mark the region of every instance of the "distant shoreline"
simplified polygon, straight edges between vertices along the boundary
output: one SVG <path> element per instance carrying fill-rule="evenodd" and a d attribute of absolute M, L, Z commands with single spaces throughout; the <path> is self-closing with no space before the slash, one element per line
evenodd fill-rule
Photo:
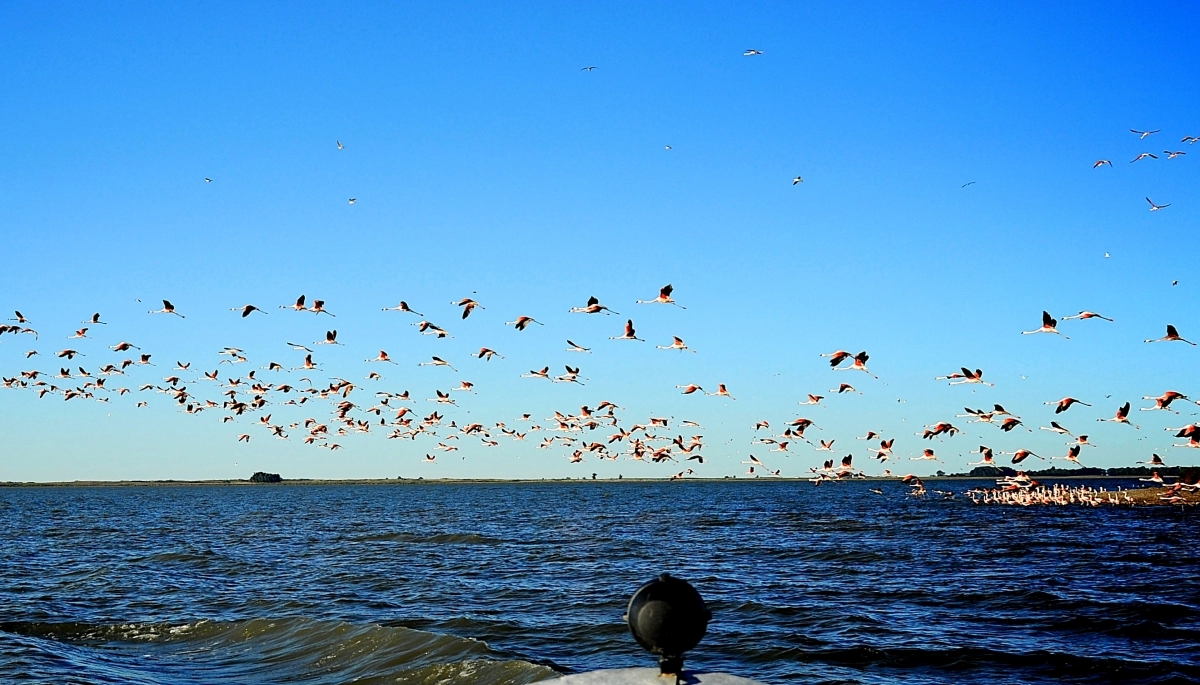
<path fill-rule="evenodd" d="M 259 487 L 351 485 L 405 485 L 508 484 L 655 483 L 674 482 L 664 478 L 604 478 L 590 479 L 576 478 L 530 479 L 381 478 L 375 479 L 286 479 L 277 483 L 265 483 L 253 482 L 248 479 L 184 480 L 88 480 L 66 481 L 0 481 L 0 487 L 122 487 L 250 486 Z M 726 482 L 757 483 L 788 482 L 803 483 L 810 481 L 808 477 L 794 478 L 688 478 L 678 482 L 722 483 Z M 1040 476 L 1045 479 L 1062 480 L 1137 480 L 1139 476 L 1084 475 L 1080 476 Z M 995 481 L 993 476 L 922 476 L 923 481 Z M 899 476 L 854 478 L 854 481 L 884 482 L 901 480 Z M 825 485 L 835 485 L 834 481 Z"/>

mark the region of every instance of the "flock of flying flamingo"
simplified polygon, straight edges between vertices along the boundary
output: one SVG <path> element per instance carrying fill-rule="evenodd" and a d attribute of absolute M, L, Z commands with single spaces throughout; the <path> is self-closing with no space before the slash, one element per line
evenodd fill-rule
<path fill-rule="evenodd" d="M 335 376 L 329 383 L 315 381 L 316 372 L 327 372 L 314 347 L 343 345 L 332 328 L 311 345 L 284 341 L 299 361 L 294 366 L 275 361 L 250 370 L 248 357 L 238 346 L 216 350 L 211 372 L 190 361 L 176 361 L 166 376 L 157 373 L 160 356 L 124 339 L 98 347 L 88 343 L 109 324 L 96 312 L 80 321 L 80 327 L 64 339 L 81 342 L 51 351 L 27 350 L 24 359 L 53 357 L 57 372 L 28 367 L 2 379 L 4 388 L 29 391 L 39 399 L 109 402 L 130 394 L 137 409 L 149 406 L 149 397 L 164 394 L 179 411 L 189 415 L 216 414 L 221 422 L 252 427 L 237 433 L 236 441 L 246 443 L 261 437 L 289 440 L 331 450 L 341 450 L 346 436 L 382 432 L 386 438 L 428 444 L 420 461 L 432 463 L 470 439 L 492 449 L 506 439 L 563 451 L 568 462 L 578 464 L 591 460 L 628 460 L 681 465 L 673 480 L 694 476 L 706 460 L 700 423 L 653 415 L 637 421 L 622 418 L 622 408 L 609 400 L 540 418 L 529 412 L 492 425 L 455 420 L 456 394 L 479 392 L 471 381 L 461 380 L 426 399 L 437 405 L 427 416 L 407 389 L 378 389 L 384 375 L 374 371 L 359 381 Z M 745 475 L 756 477 L 806 476 L 817 484 L 866 475 L 850 453 L 786 475 L 772 454 L 793 455 L 801 444 L 815 452 L 835 452 L 835 439 L 810 441 L 814 420 L 799 415 L 774 427 L 768 418 L 755 422 L 751 443 L 763 456 L 748 455 Z M 1037 428 L 1069 438 L 1064 454 L 1044 457 L 1022 447 L 1005 453 L 983 445 L 972 451 L 980 457 L 967 466 L 999 466 L 1003 455 L 1015 466 L 1032 459 L 1082 465 L 1083 449 L 1094 446 L 1086 432 L 1074 432 L 1059 422 L 1069 410 L 1093 405 L 1069 396 L 1044 403 L 1053 407 L 1053 420 Z M 993 425 L 1000 435 L 1032 430 L 1021 418 L 996 403 L 991 409 L 965 407 L 965 412 L 928 425 L 910 442 L 944 441 L 964 432 L 954 420 Z M 895 452 L 896 437 L 868 431 L 858 438 L 866 442 L 868 459 L 881 466 L 893 461 L 941 461 L 935 446 L 921 447 L 918 456 L 898 457 Z M 838 350 L 824 354 L 830 370 L 878 378 L 868 369 L 869 353 Z M 395 306 L 382 308 L 382 316 L 409 315 L 418 335 L 446 338 L 450 334 L 402 300 Z M 522 378 L 558 383 L 584 384 L 580 367 L 567 364 L 559 375 L 546 366 L 520 374 Z M 0 324 L 0 342 L 23 336 L 43 341 L 30 318 L 16 310 L 10 323 Z M 334 321 L 336 316 L 322 300 L 301 297 L 278 308 Z M 990 385 L 982 369 L 965 368 L 933 378 L 951 385 Z M 1139 410 L 1175 412 L 1175 402 L 1196 402 L 1175 389 L 1141 398 L 1154 403 Z M 618 312 L 591 296 L 584 305 L 569 308 L 572 314 L 620 317 Z M 675 386 L 681 395 L 703 394 L 736 401 L 724 382 L 710 392 L 694 382 Z M 1132 403 L 1126 400 L 1110 415 L 1091 419 L 1141 429 L 1131 421 Z M 1200 427 L 1193 423 L 1172 429 L 1184 448 L 1200 448 Z M 1022 335 L 1052 334 L 1067 338 L 1050 312 L 1042 312 L 1041 326 Z M 665 285 L 655 297 L 634 303 L 686 308 L 674 299 L 672 285 Z M 485 306 L 468 296 L 451 302 L 464 322 Z M 546 325 L 524 313 L 503 324 L 520 333 Z M 640 341 L 632 318 L 626 318 L 619 335 L 609 336 L 611 341 Z M 186 317 L 171 301 L 163 300 L 161 308 L 146 311 L 148 316 Z M 230 308 L 241 319 L 269 312 L 251 303 Z M 654 348 L 695 354 L 679 336 Z M 414 365 L 459 370 L 444 357 L 432 356 Z M 1145 341 L 1190 344 L 1169 324 L 1164 337 Z M 381 349 L 363 362 L 400 365 L 388 351 Z M 1061 321 L 1113 320 L 1086 309 Z M 505 357 L 485 345 L 472 356 L 485 361 Z M 850 382 L 839 382 L 830 394 L 862 394 Z M 590 354 L 594 350 L 567 339 L 565 352 Z M 132 373 L 155 374 L 158 378 L 124 385 Z M 808 393 L 800 405 L 820 405 L 826 396 Z M 920 478 L 908 476 L 915 493 L 925 492 Z M 1144 463 L 1156 467 L 1167 465 L 1157 453 Z M 1030 479 L 1007 482 L 1018 490 L 1029 487 Z M 291 421 L 280 418 L 284 414 L 297 414 Z"/>
<path fill-rule="evenodd" d="M 335 375 L 330 382 L 317 382 L 316 373 L 331 374 L 313 347 L 342 345 L 325 301 L 301 296 L 277 308 L 331 321 L 322 339 L 309 344 L 285 341 L 299 360 L 294 366 L 275 361 L 239 374 L 251 362 L 242 349 L 228 346 L 216 352 L 212 371 L 190 361 L 176 361 L 165 377 L 156 371 L 163 356 L 124 340 L 98 348 L 88 342 L 108 326 L 99 312 L 83 318 L 63 349 L 25 351 L 24 359 L 53 357 L 57 369 L 22 368 L 13 376 L 0 375 L 5 389 L 28 391 L 40 399 L 109 402 L 129 395 L 136 408 L 147 408 L 153 395 L 165 395 L 177 410 L 189 415 L 216 414 L 221 422 L 246 426 L 235 437 L 242 444 L 264 436 L 337 451 L 351 434 L 383 433 L 386 438 L 425 444 L 423 462 L 436 463 L 438 454 L 456 453 L 467 439 L 493 449 L 506 440 L 562 451 L 568 463 L 620 459 L 679 466 L 672 479 L 694 476 L 705 462 L 705 439 L 699 422 L 652 415 L 636 421 L 621 417 L 622 408 L 608 399 L 574 410 L 556 410 L 547 418 L 528 413 L 491 425 L 453 418 L 460 396 L 482 391 L 465 379 L 424 399 L 437 405 L 427 415 L 406 388 L 379 389 L 386 381 L 379 371 L 354 381 Z M 810 441 L 814 420 L 799 416 L 774 425 L 768 418 L 754 422 L 750 444 L 764 456 L 748 455 L 745 474 L 754 477 L 804 476 L 818 484 L 866 475 L 851 453 L 785 473 L 771 453 L 793 455 L 802 444 L 816 452 L 835 452 L 835 439 Z M 1022 447 L 1005 453 L 980 444 L 968 466 L 999 466 L 998 456 L 1009 456 L 1011 466 L 1032 459 L 1082 465 L 1083 448 L 1094 447 L 1086 431 L 1073 432 L 1058 421 L 1075 406 L 1093 406 L 1069 396 L 1047 402 L 1056 418 L 1037 428 L 1069 438 L 1063 455 L 1043 456 Z M 1023 419 L 995 403 L 991 409 L 964 407 L 965 413 L 933 422 L 915 436 L 922 441 L 945 441 L 963 432 L 954 419 L 995 426 L 1001 435 L 1032 430 Z M 935 446 L 920 446 L 919 454 L 902 458 L 894 453 L 896 437 L 865 431 L 866 458 L 881 466 L 889 462 L 942 461 Z M 824 354 L 830 369 L 874 379 L 867 351 L 838 350 Z M 381 312 L 412 316 L 417 334 L 441 340 L 451 335 L 403 300 Z M 519 374 L 522 378 L 559 384 L 585 384 L 580 366 L 564 365 L 563 373 L 552 372 L 550 364 Z M 25 336 L 43 342 L 33 320 L 18 311 L 0 326 L 0 343 Z M 1040 326 L 1020 333 L 1067 336 L 1058 329 L 1061 321 L 1113 320 L 1087 309 L 1059 320 L 1043 310 Z M 965 368 L 933 378 L 954 385 L 991 385 L 981 368 Z M 1141 398 L 1154 403 L 1139 410 L 1175 412 L 1173 403 L 1194 401 L 1174 389 Z M 567 310 L 574 315 L 622 316 L 595 296 Z M 705 395 L 736 401 L 725 382 L 710 392 L 690 381 L 676 386 L 681 395 Z M 1200 448 L 1200 426 L 1194 423 L 1171 429 L 1183 448 Z M 1131 420 L 1132 403 L 1125 400 L 1109 415 L 1092 419 L 1141 429 Z M 663 305 L 683 309 L 669 283 L 653 298 L 635 301 L 635 305 Z M 546 325 L 526 313 L 503 323 L 522 335 Z M 485 306 L 470 296 L 451 301 L 464 322 Z M 1164 335 L 1144 342 L 1197 345 L 1168 323 Z M 609 340 L 643 342 L 630 316 Z M 1022 475 L 1002 482 L 1005 491 L 1026 492 L 1037 483 Z M 674 335 L 668 344 L 655 344 L 656 349 L 695 354 L 682 338 Z M 187 319 L 171 301 L 163 299 L 161 307 L 146 314 Z M 230 308 L 241 319 L 270 313 L 253 303 Z M 402 363 L 381 348 L 364 362 L 390 366 Z M 1028 503 L 1030 495 L 988 495 L 982 502 Z M 415 365 L 458 370 L 448 359 L 435 355 Z M 505 359 L 495 349 L 483 345 L 473 356 L 481 360 Z M 566 338 L 566 353 L 591 354 L 594 350 Z M 863 394 L 848 382 L 839 382 L 829 394 Z M 917 495 L 925 492 L 922 479 L 908 474 L 904 479 Z M 799 405 L 820 405 L 826 396 L 812 392 Z M 1156 468 L 1167 465 L 1156 453 L 1145 464 Z M 134 373 L 158 376 L 125 385 Z M 1142 140 L 1160 132 L 1131 130 Z M 1077 493 L 1054 492 L 1049 497 L 1074 498 Z M 1184 151 L 1164 151 L 1168 160 L 1184 155 Z M 1132 162 L 1159 158 L 1147 151 Z M 1113 166 L 1110 160 L 1101 159 L 1092 168 Z M 1152 212 L 1167 208 L 1148 199 Z M 1182 142 L 1190 144 L 1200 139 L 1188 135 Z M 1096 497 L 1080 495 L 1081 501 L 1098 501 Z M 746 56 L 762 55 L 761 51 L 747 50 Z"/>

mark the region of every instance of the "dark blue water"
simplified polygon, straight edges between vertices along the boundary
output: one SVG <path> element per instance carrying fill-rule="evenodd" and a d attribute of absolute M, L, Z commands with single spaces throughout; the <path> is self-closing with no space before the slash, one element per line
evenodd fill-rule
<path fill-rule="evenodd" d="M 1200 559 L 1194 511 L 1174 508 L 1007 508 L 974 506 L 969 501 L 907 498 L 899 484 L 848 483 L 822 487 L 788 482 L 576 483 L 533 484 L 415 484 L 387 486 L 0 488 L 0 681 L 58 683 L 525 683 L 572 671 L 654 663 L 634 645 L 620 617 L 636 586 L 665 570 L 691 580 L 708 600 L 715 619 L 689 667 L 723 670 L 773 683 L 1200 682 Z"/>

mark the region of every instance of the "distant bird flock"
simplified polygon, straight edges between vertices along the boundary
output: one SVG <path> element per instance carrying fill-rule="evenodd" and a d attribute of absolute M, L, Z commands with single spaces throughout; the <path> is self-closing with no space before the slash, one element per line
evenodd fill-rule
<path fill-rule="evenodd" d="M 1130 129 L 1131 133 L 1137 135 L 1139 140 L 1144 140 L 1150 136 L 1162 132 L 1158 129 L 1146 131 Z M 1158 160 L 1159 156 L 1151 152 L 1142 152 L 1129 162 L 1134 163 L 1147 159 Z M 1149 197 L 1145 197 L 1146 201 L 1149 205 L 1149 211 L 1155 212 L 1167 208 L 1171 204 L 1157 204 Z M 1163 155 L 1170 160 L 1186 155 L 1185 151 L 1175 150 L 1177 151 L 1164 150 Z M 1096 169 L 1106 166 L 1111 168 L 1113 166 L 1111 160 L 1105 159 L 1099 159 L 1093 163 L 1092 168 Z M 1186 135 L 1181 139 L 1181 143 L 1191 144 L 1200 141 L 1200 137 Z"/>

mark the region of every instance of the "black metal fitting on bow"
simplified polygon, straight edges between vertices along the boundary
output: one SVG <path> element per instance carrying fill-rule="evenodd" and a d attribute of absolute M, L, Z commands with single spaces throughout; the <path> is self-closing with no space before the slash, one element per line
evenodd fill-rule
<path fill-rule="evenodd" d="M 658 656 L 661 675 L 682 675 L 684 653 L 694 648 L 705 635 L 711 614 L 699 593 L 687 582 L 664 573 L 657 578 L 641 586 L 630 599 L 625 618 L 636 641 L 644 648 Z"/>

